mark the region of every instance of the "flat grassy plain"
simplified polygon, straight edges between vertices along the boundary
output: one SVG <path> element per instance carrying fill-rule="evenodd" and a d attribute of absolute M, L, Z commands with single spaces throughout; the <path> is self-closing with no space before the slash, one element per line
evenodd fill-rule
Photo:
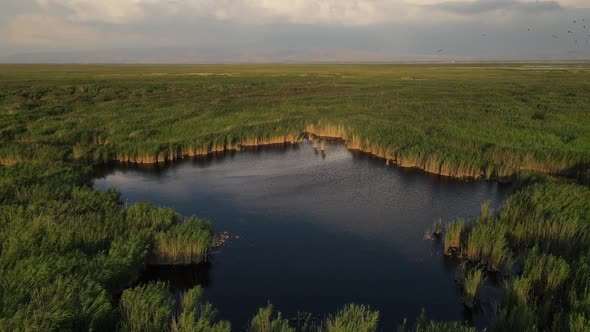
<path fill-rule="evenodd" d="M 174 298 L 165 283 L 136 285 L 139 275 L 149 264 L 168 265 L 205 261 L 215 237 L 209 222 L 144 203 L 124 205 L 116 191 L 103 192 L 92 189 L 92 164 L 113 161 L 153 163 L 249 145 L 297 141 L 305 137 L 340 136 L 349 147 L 373 153 L 399 165 L 422 168 L 428 172 L 457 177 L 515 180 L 519 188 L 499 211 L 491 211 L 484 202 L 480 218 L 435 226 L 436 234 L 444 239 L 444 252 L 466 262 L 468 281 L 464 287 L 467 306 L 477 308 L 480 282 L 490 273 L 502 275 L 505 294 L 498 306 L 493 330 L 529 330 L 582 331 L 590 325 L 590 190 L 588 186 L 590 158 L 590 64 L 496 64 L 344 65 L 311 64 L 307 65 L 188 65 L 184 66 L 102 65 L 0 65 L 0 330 L 47 331 L 67 330 L 178 331 L 229 331 L 230 323 L 217 321 L 215 309 L 204 300 L 201 288 L 190 289 L 180 300 Z M 324 321 L 296 328 L 309 331 L 377 331 L 380 314 L 361 304 L 347 306 Z M 270 307 L 252 311 L 251 331 L 292 331 L 291 323 Z M 403 323 L 399 331 L 473 331 L 459 322 L 436 323 L 421 315 L 414 324 Z"/>
<path fill-rule="evenodd" d="M 507 178 L 525 169 L 575 177 L 586 174 L 590 160 L 590 118 L 587 107 L 590 103 L 590 64 L 505 65 L 481 64 L 447 65 L 319 65 L 304 65 L 100 66 L 20 66 L 16 65 L 0 66 L 0 161 L 5 164 L 21 160 L 62 158 L 70 160 L 156 162 L 223 149 L 238 149 L 242 146 L 299 140 L 303 132 L 326 136 L 343 136 L 349 147 L 368 151 L 405 166 L 419 167 L 433 173 L 461 177 Z"/>

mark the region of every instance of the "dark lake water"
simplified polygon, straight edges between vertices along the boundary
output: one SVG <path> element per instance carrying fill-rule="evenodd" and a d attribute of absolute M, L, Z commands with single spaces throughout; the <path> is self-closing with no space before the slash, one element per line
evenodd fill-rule
<path fill-rule="evenodd" d="M 324 153 L 314 150 L 309 141 L 285 147 L 267 147 L 197 159 L 186 160 L 159 167 L 111 166 L 100 171 L 94 183 L 97 189 L 117 188 L 126 202 L 147 201 L 163 207 L 172 207 L 185 216 L 194 215 L 209 219 L 217 232 L 228 231 L 232 238 L 212 256 L 208 266 L 147 271 L 143 278 L 168 280 L 178 290 L 201 284 L 205 287 L 207 299 L 219 309 L 221 318 L 231 321 L 235 329 L 241 328 L 259 307 L 270 302 L 288 318 L 300 311 L 321 315 L 332 313 L 350 302 L 368 304 L 380 311 L 382 330 L 391 330 L 406 317 L 412 322 L 423 307 L 430 318 L 442 320 L 473 320 L 478 325 L 486 324 L 484 320 L 466 310 L 462 304 L 460 291 L 454 281 L 456 263 L 442 255 L 440 242 L 423 239 L 425 230 L 439 218 L 472 217 L 479 213 L 481 203 L 488 200 L 497 208 L 510 191 L 510 186 L 489 182 L 465 182 L 385 165 L 384 161 L 364 154 L 349 151 L 339 142 L 328 143 Z"/>

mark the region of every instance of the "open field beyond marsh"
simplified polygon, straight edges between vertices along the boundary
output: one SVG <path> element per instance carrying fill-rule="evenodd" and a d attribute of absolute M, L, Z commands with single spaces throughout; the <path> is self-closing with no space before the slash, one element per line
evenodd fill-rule
<path fill-rule="evenodd" d="M 0 159 L 5 165 L 20 160 L 56 158 L 102 161 L 114 160 L 144 162 L 162 161 L 224 149 L 238 149 L 242 146 L 298 140 L 304 132 L 322 136 L 343 136 L 349 147 L 368 151 L 404 166 L 412 166 L 449 176 L 501 178 L 508 177 L 523 169 L 577 177 L 584 176 L 590 159 L 590 118 L 587 107 L 590 103 L 590 64 L 500 64 L 342 65 L 332 64 L 294 65 L 91 65 L 35 66 L 13 65 L 0 66 Z"/>

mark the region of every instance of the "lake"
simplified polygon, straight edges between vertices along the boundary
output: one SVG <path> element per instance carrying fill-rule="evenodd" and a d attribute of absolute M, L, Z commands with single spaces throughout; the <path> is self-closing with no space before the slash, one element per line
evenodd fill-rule
<path fill-rule="evenodd" d="M 391 330 L 406 317 L 412 323 L 423 307 L 430 318 L 442 320 L 471 320 L 478 326 L 486 326 L 487 320 L 483 313 L 472 313 L 463 306 L 460 291 L 455 282 L 456 261 L 443 256 L 440 241 L 424 239 L 424 232 L 439 218 L 448 221 L 457 217 L 477 217 L 482 202 L 490 199 L 494 208 L 498 208 L 510 192 L 510 185 L 484 181 L 468 182 L 427 174 L 418 170 L 386 166 L 385 161 L 359 152 L 347 150 L 340 141 L 327 142 L 324 152 L 314 150 L 309 141 L 298 144 L 252 148 L 157 166 L 112 165 L 99 169 L 94 184 L 99 189 L 118 188 L 124 202 L 148 201 L 158 206 L 173 208 L 185 216 L 195 215 L 210 220 L 217 232 L 227 231 L 231 238 L 211 256 L 209 263 L 194 267 L 149 269 L 141 280 L 167 280 L 178 291 L 200 284 L 206 288 L 206 298 L 220 311 L 220 318 L 231 321 L 235 330 L 241 329 L 260 307 L 270 302 L 287 317 L 294 317 L 300 311 L 322 316 L 334 312 L 349 302 L 367 304 L 380 311 L 382 330 Z"/>

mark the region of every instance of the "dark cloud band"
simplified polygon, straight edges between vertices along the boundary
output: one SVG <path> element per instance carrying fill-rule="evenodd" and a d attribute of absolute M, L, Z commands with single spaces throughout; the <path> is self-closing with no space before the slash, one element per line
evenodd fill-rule
<path fill-rule="evenodd" d="M 474 2 L 462 1 L 450 1 L 428 6 L 428 7 L 439 10 L 461 14 L 478 14 L 501 10 L 514 10 L 528 12 L 533 12 L 559 10 L 562 8 L 558 2 L 550 1 L 524 2 L 515 0 L 479 0 Z"/>

